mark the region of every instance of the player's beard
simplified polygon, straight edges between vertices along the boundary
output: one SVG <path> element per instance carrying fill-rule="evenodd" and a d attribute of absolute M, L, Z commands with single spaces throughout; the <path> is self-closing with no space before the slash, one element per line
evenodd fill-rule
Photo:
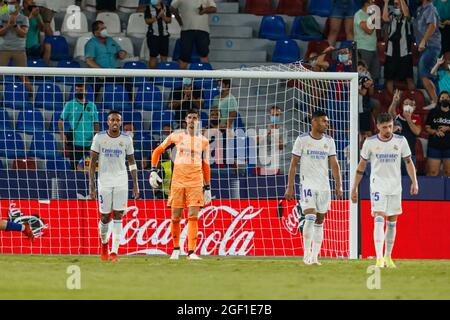
<path fill-rule="evenodd" d="M 193 134 L 194 136 L 198 136 L 201 135 L 201 122 L 199 121 L 195 122 L 194 123 L 189 125 L 189 127 L 192 131 L 193 129 Z"/>
<path fill-rule="evenodd" d="M 386 139 L 390 139 L 392 136 L 393 135 L 392 132 L 388 132 L 382 135 L 382 137 Z"/>

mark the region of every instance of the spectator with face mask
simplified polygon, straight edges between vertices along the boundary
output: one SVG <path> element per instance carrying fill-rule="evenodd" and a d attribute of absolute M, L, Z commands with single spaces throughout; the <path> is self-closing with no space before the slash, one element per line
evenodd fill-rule
<path fill-rule="evenodd" d="M 213 108 L 219 108 L 221 116 L 220 127 L 223 129 L 232 129 L 237 116 L 237 110 L 238 106 L 237 101 L 233 94 L 231 92 L 231 79 L 223 79 L 219 81 L 220 89 L 220 93 L 214 100 L 212 104 Z"/>
<path fill-rule="evenodd" d="M 447 55 L 440 58 L 439 58 L 436 64 L 433 68 L 430 74 L 437 75 L 438 79 L 439 94 L 445 91 L 450 93 L 450 54 Z"/>
<path fill-rule="evenodd" d="M 416 153 L 415 153 L 417 137 L 421 134 L 422 128 L 421 120 L 420 116 L 414 113 L 416 109 L 416 105 L 415 101 L 407 97 L 403 102 L 402 108 L 398 108 L 398 103 L 400 102 L 400 98 L 401 94 L 400 90 L 396 90 L 394 94 L 393 99 L 388 111 L 392 116 L 399 124 L 400 130 L 396 133 L 403 136 L 407 139 L 411 151 L 412 157 L 414 164 L 416 163 Z M 406 175 L 406 167 L 402 166 L 402 173 Z"/>
<path fill-rule="evenodd" d="M 441 34 L 438 27 L 439 25 L 439 16 L 437 10 L 429 0 L 417 0 L 422 5 L 418 8 L 417 17 L 414 21 L 414 32 L 417 43 L 420 56 L 418 68 L 418 75 L 422 82 L 432 102 L 432 103 L 424 108 L 426 111 L 434 108 L 438 100 L 434 83 L 431 79 L 432 77 L 431 72 L 439 57 L 441 52 Z"/>
<path fill-rule="evenodd" d="M 358 54 L 368 65 L 369 71 L 375 84 L 377 84 L 380 77 L 380 66 L 377 49 L 377 39 L 375 27 L 371 25 L 370 21 L 371 17 L 375 12 L 373 6 L 375 6 L 375 0 L 362 0 L 362 8 L 354 15 L 354 31 L 355 41 L 357 44 Z"/>
<path fill-rule="evenodd" d="M 394 88 L 394 80 L 406 81 L 409 90 L 414 90 L 415 86 L 413 78 L 413 69 L 412 50 L 413 36 L 410 12 L 405 0 L 394 0 L 393 4 L 393 8 L 389 13 L 389 0 L 385 0 L 382 19 L 388 26 L 387 34 L 388 36 L 387 44 L 385 53 L 386 59 L 384 66 L 384 75 L 386 83 L 386 88 L 392 95 Z"/>
<path fill-rule="evenodd" d="M 44 32 L 45 26 L 39 10 L 40 10 L 38 6 L 36 6 L 33 0 L 24 0 L 23 5 L 23 13 L 28 17 L 29 21 L 29 29 L 27 33 L 26 42 L 26 49 L 27 57 L 33 57 L 40 58 L 42 53 L 42 48 L 40 38 L 40 32 Z"/>
<path fill-rule="evenodd" d="M 429 135 L 428 141 L 427 162 L 427 176 L 437 176 L 440 172 L 441 164 L 443 164 L 444 172 L 444 176 L 450 176 L 450 97 L 449 92 L 443 91 L 439 96 L 436 108 L 431 111 L 428 116 L 425 129 Z"/>

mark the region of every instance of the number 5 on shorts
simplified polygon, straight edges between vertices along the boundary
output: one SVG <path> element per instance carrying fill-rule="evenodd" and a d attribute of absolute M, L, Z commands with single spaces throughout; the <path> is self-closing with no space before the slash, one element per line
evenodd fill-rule
<path fill-rule="evenodd" d="M 374 192 L 376 193 L 372 193 L 372 197 L 374 201 L 379 201 L 380 195 L 380 193 L 378 192 Z"/>

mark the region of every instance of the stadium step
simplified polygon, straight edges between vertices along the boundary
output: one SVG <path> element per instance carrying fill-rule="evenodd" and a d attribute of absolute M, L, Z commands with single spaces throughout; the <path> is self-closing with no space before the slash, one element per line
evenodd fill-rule
<path fill-rule="evenodd" d="M 267 62 L 260 62 L 256 63 L 250 62 L 237 62 L 221 61 L 217 61 L 211 60 L 211 62 L 210 62 L 214 69 L 238 69 L 252 67 L 267 65 L 272 65 L 275 63 Z"/>
<path fill-rule="evenodd" d="M 230 52 L 231 51 L 217 50 L 211 50 L 208 58 L 212 61 L 218 61 L 231 62 L 238 61 L 243 63 L 248 62 L 266 62 L 267 56 L 267 51 L 258 51 L 238 50 Z"/>
<path fill-rule="evenodd" d="M 253 29 L 250 27 L 245 27 L 225 26 L 211 26 L 210 28 L 210 32 L 211 38 L 230 38 L 228 37 L 235 38 L 252 38 L 253 36 Z"/>
<path fill-rule="evenodd" d="M 239 3 L 235 2 L 237 3 L 218 2 L 216 1 L 217 8 L 217 12 L 222 13 L 239 13 Z"/>
<path fill-rule="evenodd" d="M 210 48 L 214 48 L 216 50 L 248 50 L 255 51 L 264 50 L 266 51 L 271 42 L 270 40 L 253 38 L 251 39 L 229 38 L 212 38 Z"/>

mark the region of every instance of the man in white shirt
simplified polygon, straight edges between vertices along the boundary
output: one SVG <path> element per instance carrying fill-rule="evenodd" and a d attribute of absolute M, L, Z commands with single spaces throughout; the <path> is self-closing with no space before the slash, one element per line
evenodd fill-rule
<path fill-rule="evenodd" d="M 300 185 L 301 199 L 300 204 L 305 216 L 305 223 L 303 229 L 304 255 L 304 263 L 308 265 L 313 264 L 320 265 L 318 259 L 323 239 L 323 225 L 326 213 L 329 209 L 331 201 L 331 196 L 329 176 L 329 167 L 331 166 L 332 173 L 335 180 L 336 197 L 339 199 L 343 195 L 341 179 L 340 168 L 336 155 L 336 148 L 334 140 L 329 136 L 325 134 L 329 126 L 329 120 L 326 114 L 322 111 L 316 111 L 312 113 L 311 131 L 308 133 L 304 133 L 297 138 L 293 147 L 291 163 L 289 169 L 287 189 L 285 195 L 286 200 L 294 200 L 295 196 L 294 186 L 297 166 L 300 161 Z"/>
<path fill-rule="evenodd" d="M 99 226 L 99 231 L 102 244 L 101 249 L 101 257 L 103 261 L 110 260 L 114 262 L 118 261 L 117 255 L 122 232 L 122 216 L 127 207 L 128 193 L 128 175 L 126 169 L 125 161 L 128 161 L 129 168 L 133 181 L 133 196 L 136 200 L 139 196 L 139 190 L 137 182 L 137 168 L 134 156 L 134 151 L 132 138 L 127 134 L 121 133 L 120 129 L 122 120 L 121 114 L 115 110 L 108 113 L 108 130 L 95 134 L 91 148 L 91 159 L 89 169 L 89 187 L 91 200 L 96 198 L 95 183 L 95 173 L 98 160 L 98 194 L 101 219 Z M 108 240 L 110 218 L 110 214 L 113 209 L 113 228 L 112 233 L 113 237 L 111 254 L 108 256 Z"/>
<path fill-rule="evenodd" d="M 208 59 L 210 39 L 209 38 L 209 19 L 208 14 L 218 12 L 214 0 L 174 0 L 171 4 L 171 10 L 181 27 L 180 41 L 181 51 L 179 64 L 181 69 L 186 69 L 188 64 L 191 60 L 194 44 L 200 57 L 201 62 L 207 63 Z"/>
<path fill-rule="evenodd" d="M 412 182 L 410 192 L 412 196 L 418 194 L 418 185 L 414 163 L 411 159 L 411 151 L 405 137 L 399 135 L 393 134 L 393 119 L 391 115 L 386 113 L 381 113 L 377 119 L 377 127 L 380 133 L 366 139 L 364 143 L 360 154 L 361 158 L 357 168 L 355 180 L 351 193 L 351 198 L 354 203 L 358 201 L 357 189 L 365 170 L 368 160 L 371 164 L 370 187 L 372 210 L 372 214 L 375 220 L 374 227 L 374 240 L 377 258 L 376 266 L 380 268 L 396 268 L 391 256 L 395 240 L 397 216 L 402 213 L 401 198 L 402 191 L 401 176 L 401 164 L 402 158 L 405 162 L 407 171 Z M 384 234 L 384 217 L 387 216 L 386 234 Z M 383 258 L 383 249 L 384 241 L 386 241 L 386 250 Z"/>

